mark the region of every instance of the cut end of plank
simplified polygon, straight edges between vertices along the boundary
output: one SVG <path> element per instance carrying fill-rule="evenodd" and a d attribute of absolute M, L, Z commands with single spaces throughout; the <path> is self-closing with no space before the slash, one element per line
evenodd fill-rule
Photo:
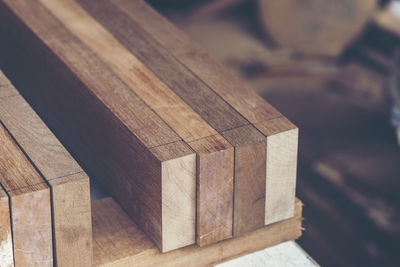
<path fill-rule="evenodd" d="M 266 225 L 293 217 L 294 213 L 295 195 L 296 182 L 297 164 L 298 136 L 298 128 L 296 128 L 291 130 L 267 137 L 267 174 L 265 208 L 265 223 Z"/>
<path fill-rule="evenodd" d="M 234 158 L 234 149 L 226 140 L 219 135 L 214 135 L 188 144 L 197 152 L 197 228 L 196 241 L 199 246 L 204 246 L 232 237 L 232 231 L 233 225 L 232 221 L 233 215 L 233 180 Z"/>
<path fill-rule="evenodd" d="M 196 156 L 195 153 L 176 159 L 169 160 L 162 163 L 162 246 L 161 251 L 165 252 L 189 245 L 195 243 L 195 226 L 196 216 L 195 212 L 196 204 Z"/>
<path fill-rule="evenodd" d="M 265 214 L 265 193 L 266 171 L 266 137 L 258 131 L 252 125 L 247 126 L 238 128 L 224 132 L 223 135 L 231 144 L 235 146 L 235 167 L 234 212 L 233 235 L 236 237 L 257 229 L 264 225 Z"/>
<path fill-rule="evenodd" d="M 16 266 L 30 266 L 33 262 L 39 266 L 53 266 L 52 230 L 51 219 L 50 194 L 49 188 L 44 184 L 40 184 L 20 189 L 10 192 L 11 204 L 13 240 L 15 263 Z"/>

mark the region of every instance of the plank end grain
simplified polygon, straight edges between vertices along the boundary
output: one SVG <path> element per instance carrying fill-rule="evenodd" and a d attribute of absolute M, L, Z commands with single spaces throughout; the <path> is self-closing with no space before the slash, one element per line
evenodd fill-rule
<path fill-rule="evenodd" d="M 53 266 L 52 228 L 51 221 L 50 191 L 47 185 L 43 183 L 26 187 L 9 192 L 11 202 L 13 242 L 15 266 Z"/>
<path fill-rule="evenodd" d="M 13 250 L 12 237 L 10 219 L 10 205 L 8 196 L 5 192 L 0 185 L 0 260 L 1 266 L 10 267 L 14 266 Z"/>
<path fill-rule="evenodd" d="M 161 204 L 162 214 L 162 238 L 161 251 L 165 252 L 195 243 L 195 231 L 196 185 L 196 155 L 184 142 L 175 142 L 177 143 L 168 144 L 164 146 L 151 149 L 161 162 L 161 168 L 162 176 L 161 180 L 162 194 Z"/>
<path fill-rule="evenodd" d="M 282 117 L 254 125 L 267 137 L 267 171 L 265 209 L 265 225 L 292 217 L 294 213 L 294 207 L 296 183 L 297 163 L 298 141 L 298 136 L 299 132 L 298 128 L 285 118 Z"/>
<path fill-rule="evenodd" d="M 58 266 L 92 266 L 92 231 L 91 216 L 90 193 L 89 177 L 83 171 L 79 173 L 55 179 L 49 182 L 52 192 L 53 225 L 54 233 L 55 258 Z"/>
<path fill-rule="evenodd" d="M 265 195 L 266 173 L 266 140 L 264 136 L 252 126 L 249 125 L 224 132 L 223 135 L 235 148 L 235 163 L 234 198 L 234 211 L 233 236 L 239 236 L 250 231 L 256 230 L 264 225 L 265 213 Z"/>
<path fill-rule="evenodd" d="M 198 245 L 202 246 L 214 243 L 232 237 L 233 199 L 233 191 L 234 149 L 226 140 L 219 135 L 215 135 L 188 143 L 197 154 L 197 224 L 196 241 Z"/>

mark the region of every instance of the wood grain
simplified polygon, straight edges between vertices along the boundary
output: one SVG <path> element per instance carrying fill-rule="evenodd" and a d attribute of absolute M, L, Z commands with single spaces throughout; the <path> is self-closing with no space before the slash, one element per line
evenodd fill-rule
<path fill-rule="evenodd" d="M 295 217 L 278 223 L 267 226 L 239 237 L 223 241 L 216 244 L 204 247 L 199 247 L 194 245 L 167 253 L 160 253 L 157 249 L 141 230 L 138 228 L 111 198 L 96 201 L 93 204 L 94 256 L 95 266 L 130 266 L 134 265 L 141 266 L 191 266 L 194 264 L 197 266 L 212 266 L 217 263 L 274 245 L 289 240 L 297 239 L 301 234 L 302 229 L 301 225 L 302 219 L 302 203 L 297 199 L 295 207 L 296 208 Z"/>
<path fill-rule="evenodd" d="M 0 120 L 7 128 L 23 150 L 47 182 L 51 190 L 55 260 L 58 266 L 90 266 L 92 262 L 92 226 L 91 219 L 89 178 L 62 145 L 18 92 L 0 72 L 0 80 L 9 83 L 9 87 L 15 96 L 0 99 Z M 1 93 L 3 88 L 0 88 Z"/>
<path fill-rule="evenodd" d="M 197 153 L 197 171 L 198 175 L 197 186 L 197 225 L 196 229 L 197 239 L 197 244 L 201 246 L 212 244 L 218 241 L 232 237 L 233 200 L 234 150 L 225 139 L 218 135 L 217 135 L 189 143 Z"/>
<path fill-rule="evenodd" d="M 93 1 L 80 0 L 79 3 L 106 28 L 128 49 L 134 54 L 177 94 L 197 112 L 208 123 L 212 126 L 220 133 L 226 130 L 250 124 L 242 116 L 225 102 L 219 96 L 172 56 L 168 51 L 159 44 L 133 20 L 109 1 L 91 2 Z M 225 208 L 233 206 L 230 204 L 224 204 L 221 200 L 213 202 L 221 205 L 212 207 L 203 206 L 211 201 L 204 201 L 200 198 L 204 195 L 198 191 L 198 200 L 203 209 L 197 209 L 198 222 L 197 243 L 200 245 L 210 244 L 219 240 L 230 237 L 226 228 L 228 219 L 232 219 L 231 212 L 223 212 L 219 213 L 228 216 L 224 219 L 213 212 L 209 215 L 203 215 L 202 211 L 220 210 L 222 206 Z M 258 157 L 247 161 L 248 166 L 264 164 L 266 158 Z M 218 190 L 219 186 L 215 184 L 211 187 L 198 178 L 198 185 L 202 184 L 210 189 Z M 221 176 L 219 185 L 222 187 L 221 195 L 225 195 L 225 178 Z M 215 229 L 209 228 L 213 225 L 224 225 L 224 230 L 220 229 L 221 233 L 217 233 Z M 253 136 L 249 135 L 249 142 L 253 142 L 263 146 L 259 140 L 252 140 Z M 205 156 L 203 152 L 202 159 L 198 163 L 206 164 L 210 160 L 205 160 Z M 261 176 L 253 181 L 259 181 L 265 178 L 265 174 L 260 174 Z M 265 181 L 260 184 L 252 185 L 259 188 L 265 185 Z M 200 221 L 202 225 L 206 222 L 211 222 L 203 227 L 199 226 Z M 232 140 L 231 144 L 239 143 L 239 140 Z M 244 172 L 248 171 L 241 168 L 236 170 Z M 198 171 L 205 170 L 200 165 Z M 245 165 L 240 162 L 236 162 L 236 165 Z M 221 221 L 212 222 L 220 217 Z M 198 177 L 204 177 L 204 174 L 198 174 Z M 240 138 L 234 135 L 230 138 Z M 229 201 L 227 197 L 224 197 L 225 201 Z M 193 150 L 199 153 L 192 145 Z M 201 229 L 209 229 L 207 232 Z M 205 182 L 208 178 L 203 178 Z M 236 161 L 239 157 L 235 157 Z"/>
<path fill-rule="evenodd" d="M 203 209 L 197 209 L 197 242 L 201 245 L 211 242 L 205 240 L 213 240 L 218 236 L 221 240 L 232 236 L 232 212 L 233 176 L 233 161 L 227 162 L 215 159 L 213 153 L 219 152 L 229 158 L 233 158 L 233 148 L 209 125 L 156 76 L 102 26 L 73 1 L 54 1 L 40 0 L 58 18 L 62 21 L 64 25 L 90 48 L 120 77 L 150 107 L 196 152 L 201 159 L 197 161 L 197 182 L 198 186 L 197 199 Z M 219 197 L 218 201 L 210 200 L 203 188 L 207 188 L 207 194 Z M 211 149 L 205 153 L 198 148 L 200 143 Z M 216 173 L 207 171 L 211 163 Z M 170 228 L 171 232 L 182 231 L 181 226 L 175 230 Z M 213 211 L 211 214 L 202 210 Z M 203 239 L 202 236 L 208 236 L 208 239 Z M 192 140 L 195 145 L 190 145 Z M 208 138 L 213 135 L 216 138 Z M 214 142 L 217 138 L 220 142 Z M 228 188 L 232 192 L 226 191 Z M 226 186 L 227 182 L 230 186 Z"/>
<path fill-rule="evenodd" d="M 44 180 L 40 176 L 3 126 L 1 124 L 0 129 L 0 160 L 0 183 L 4 188 L 10 198 L 12 232 L 14 259 L 15 266 L 53 266 L 52 226 L 51 215 L 50 191 Z"/>
<path fill-rule="evenodd" d="M 10 207 L 9 198 L 7 194 L 0 185 L 0 258 L 1 266 L 8 267 L 13 267 L 14 265 L 13 249 L 12 238 L 11 226 L 10 221 Z"/>
<path fill-rule="evenodd" d="M 235 146 L 235 172 L 234 195 L 234 236 L 239 236 L 243 234 L 259 228 L 264 225 L 265 215 L 265 202 L 266 166 L 266 144 L 264 136 L 252 127 L 248 126 L 242 127 L 224 132 L 223 136 Z"/>
<path fill-rule="evenodd" d="M 35 110 L 82 163 L 90 174 L 98 178 L 101 182 L 157 245 L 164 251 L 194 243 L 195 222 L 194 218 L 195 204 L 195 154 L 169 126 L 155 113 L 117 76 L 90 50 L 73 35 L 37 1 L 16 0 L 18 1 L 3 1 L 0 5 L 1 19 L 0 32 L 9 38 L 1 46 L 7 53 L 1 54 L 4 70 Z M 176 185 L 174 199 L 163 199 L 162 181 L 170 178 L 162 175 L 170 173 L 163 170 L 167 161 L 174 161 L 178 168 L 173 172 L 185 184 Z M 163 208 L 171 206 L 180 201 L 186 206 L 180 211 L 181 216 L 163 220 Z M 182 224 L 186 224 L 185 229 L 193 229 L 178 236 L 170 234 L 167 229 L 178 229 Z M 170 245 L 164 248 L 163 243 Z M 154 150 L 160 151 L 157 155 Z M 24 45 L 29 42 L 29 47 Z"/>
<path fill-rule="evenodd" d="M 268 121 L 254 125 L 261 131 L 268 134 L 267 141 L 267 172 L 265 209 L 265 225 L 273 223 L 293 216 L 295 196 L 297 167 L 298 141 L 298 128 L 286 119 L 280 118 Z"/>
<path fill-rule="evenodd" d="M 174 25 L 162 16 L 143 1 L 110 0 L 127 14 L 172 54 L 177 59 L 228 103 L 232 107 L 236 110 L 262 133 L 273 147 L 280 147 L 282 138 L 269 138 L 275 135 L 297 128 L 291 123 L 252 89 L 244 84 L 239 78 L 235 76 L 209 55 L 182 32 L 177 29 Z M 276 218 L 285 219 L 288 215 L 293 216 L 293 206 L 292 201 L 295 197 L 293 188 L 295 188 L 296 182 L 296 175 L 297 161 L 297 144 L 298 136 L 294 134 L 285 137 L 291 146 L 290 150 L 293 153 L 273 153 L 265 152 L 268 156 L 266 165 L 275 170 L 282 170 L 287 167 L 287 162 L 294 164 L 287 172 L 281 172 L 281 176 L 273 176 L 280 173 L 273 171 L 267 171 L 266 176 L 266 180 L 270 179 L 276 181 L 282 179 L 286 182 L 280 183 L 270 183 L 268 192 L 282 192 L 281 196 L 285 199 L 280 203 L 288 203 L 288 206 L 282 206 L 280 210 L 273 210 L 268 210 L 271 205 L 266 204 L 267 213 L 269 217 Z M 282 214 L 278 214 L 281 210 L 285 210 Z M 271 131 L 278 128 L 281 131 Z M 268 127 L 261 126 L 265 123 Z M 290 183 L 292 186 L 285 186 Z M 271 220 L 265 220 L 266 223 Z M 290 189 L 285 193 L 286 189 Z"/>

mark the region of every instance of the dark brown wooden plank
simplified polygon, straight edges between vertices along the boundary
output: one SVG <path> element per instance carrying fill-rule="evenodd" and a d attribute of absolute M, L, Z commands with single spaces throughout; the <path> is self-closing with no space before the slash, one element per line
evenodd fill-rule
<path fill-rule="evenodd" d="M 4 70 L 23 95 L 52 130 L 76 156 L 83 163 L 87 170 L 103 184 L 124 208 L 148 234 L 153 241 L 164 251 L 193 243 L 195 226 L 193 216 L 195 209 L 195 153 L 152 111 L 100 60 L 84 45 L 77 39 L 37 1 L 17 1 L 3 1 L 0 5 L 0 28 L 2 36 L 7 36 L 6 41 L 1 43 L 1 50 L 7 52 L 0 55 Z M 162 199 L 162 181 L 169 178 L 163 176 L 164 163 L 175 162 L 179 167 L 172 175 L 178 175 L 184 183 L 177 187 L 174 202 L 184 198 L 181 216 L 163 220 L 162 211 L 169 207 L 168 199 Z M 179 228 L 183 223 L 188 224 L 185 228 L 193 230 L 178 236 L 171 234 L 168 229 Z M 162 162 L 151 150 L 156 147 L 165 154 L 175 154 Z M 170 144 L 174 144 L 176 153 L 170 153 Z M 164 240 L 168 246 L 163 248 Z"/>
<path fill-rule="evenodd" d="M 235 173 L 234 196 L 234 236 L 239 236 L 247 232 L 252 231 L 263 226 L 265 218 L 266 166 L 266 146 L 265 137 L 251 126 L 245 126 L 224 132 L 223 136 L 235 146 Z"/>
<path fill-rule="evenodd" d="M 204 142 L 204 139 L 189 143 L 197 153 L 197 171 L 198 175 L 197 186 L 197 216 L 201 215 L 197 220 L 196 234 L 197 236 L 197 244 L 201 246 L 211 244 L 232 237 L 233 199 L 234 152 L 232 148 L 225 139 L 218 135 L 205 138 L 208 142 Z"/>

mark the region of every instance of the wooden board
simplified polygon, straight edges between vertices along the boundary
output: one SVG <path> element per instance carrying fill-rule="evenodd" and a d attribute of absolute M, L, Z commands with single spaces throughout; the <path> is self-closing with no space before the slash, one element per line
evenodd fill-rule
<path fill-rule="evenodd" d="M 0 98 L 0 120 L 32 162 L 49 186 L 51 191 L 54 243 L 55 260 L 58 266 L 92 266 L 92 231 L 89 178 L 48 128 L 1 72 L 0 73 L 0 81 L 7 85 L 8 91 L 12 92 L 12 96 Z M 0 87 L 0 95 L 2 94 L 4 87 Z"/>
<path fill-rule="evenodd" d="M 377 7 L 377 0 L 345 0 L 325 2 L 317 0 L 307 1 L 285 0 L 281 1 L 265 0 L 258 0 L 259 8 L 264 27 L 268 35 L 277 43 L 283 47 L 307 54 L 327 56 L 335 57 L 339 55 L 350 42 L 354 40 L 367 24 Z"/>
<path fill-rule="evenodd" d="M 295 195 L 297 159 L 297 151 L 298 129 L 252 89 L 247 86 L 237 77 L 228 71 L 170 22 L 158 13 L 143 1 L 110 0 L 135 21 L 198 77 L 244 117 L 249 122 L 257 128 L 266 138 L 267 145 L 266 160 L 267 169 L 266 176 L 266 181 L 271 180 L 265 194 L 273 194 L 265 199 L 275 199 L 275 191 L 284 199 L 277 199 L 272 203 L 265 203 L 266 213 L 265 224 L 288 218 L 293 216 L 293 208 Z M 268 153 L 268 147 L 280 148 L 283 144 L 284 152 L 275 153 L 276 149 Z M 261 187 L 261 184 L 254 184 L 253 187 Z M 239 139 L 234 143 L 241 143 Z M 279 209 L 273 207 L 280 205 Z M 254 143 L 258 142 L 256 137 Z M 262 179 L 255 179 L 256 182 Z"/>
<path fill-rule="evenodd" d="M 0 185 L 0 261 L 4 267 L 13 267 L 14 265 L 13 251 L 12 236 L 10 220 L 10 205 L 8 196 Z"/>
<path fill-rule="evenodd" d="M 128 49 L 134 54 L 147 66 L 180 97 L 198 113 L 208 123 L 222 135 L 227 131 L 250 124 L 240 114 L 231 107 L 219 96 L 178 61 L 172 55 L 147 33 L 130 17 L 109 1 L 102 1 L 94 3 L 90 1 L 79 0 L 83 7 L 119 40 Z M 232 211 L 228 212 L 228 208 L 232 209 L 232 197 L 226 194 L 227 177 L 221 177 L 219 184 L 214 182 L 213 187 L 207 184 L 201 185 L 202 181 L 211 181 L 206 178 L 198 179 L 198 200 L 202 204 L 198 204 L 197 215 L 197 244 L 202 245 L 207 245 L 223 239 L 231 237 L 231 229 L 227 227 L 232 224 Z M 235 168 L 235 179 L 239 176 L 248 176 L 252 171 L 254 165 L 265 165 L 265 152 L 258 157 L 248 158 L 245 163 L 239 157 L 235 156 L 235 165 L 242 168 Z M 253 135 L 241 137 L 237 135 L 231 135 L 229 141 L 232 145 L 236 144 L 235 151 L 240 151 L 240 139 L 248 138 L 248 143 L 254 143 L 254 146 L 248 149 L 256 150 L 260 147 L 265 149 L 265 143 L 257 139 L 252 140 Z M 265 173 L 255 172 L 259 176 L 252 181 L 261 181 L 250 186 L 259 187 L 265 187 Z M 208 188 L 207 194 L 213 198 L 217 197 L 217 201 L 202 201 L 203 188 Z M 254 217 L 260 216 L 261 221 L 264 216 L 254 211 Z M 216 194 L 210 191 L 214 188 L 221 191 Z M 245 198 L 234 198 L 234 203 Z M 224 230 L 217 231 L 212 224 Z M 219 213 L 214 212 L 222 209 L 227 210 Z M 256 223 L 255 228 L 264 225 Z M 209 202 L 219 204 L 210 206 Z M 250 209 L 247 213 L 252 213 L 254 209 Z M 196 152 L 195 146 L 189 143 Z M 211 147 L 207 143 L 203 146 Z M 198 170 L 205 169 L 199 166 Z M 205 176 L 200 173 L 198 177 Z M 207 213 L 202 215 L 204 209 Z M 201 159 L 205 156 L 202 152 Z"/>
<path fill-rule="evenodd" d="M 274 245 L 289 240 L 294 240 L 301 236 L 302 226 L 302 205 L 300 201 L 296 200 L 295 216 L 293 218 L 267 226 L 239 237 L 222 241 L 216 244 L 204 247 L 199 247 L 195 245 L 166 253 L 160 253 L 141 230 L 137 227 L 111 198 L 107 198 L 93 202 L 93 214 L 94 262 L 94 266 L 130 266 L 134 265 L 141 266 L 191 266 L 194 264 L 197 266 L 211 266 L 217 263 Z"/>
<path fill-rule="evenodd" d="M 2 36 L 7 36 L 6 41 L 1 43 L 1 50 L 7 52 L 0 55 L 4 71 L 36 111 L 50 127 L 57 137 L 61 139 L 83 165 L 90 174 L 99 179 L 120 204 L 157 245 L 161 250 L 166 251 L 195 243 L 195 211 L 196 155 L 169 126 L 155 113 L 104 63 L 86 46 L 74 36 L 43 6 L 37 1 L 3 1 L 0 5 L 1 20 L 0 29 Z M 168 184 L 174 189 L 167 192 L 163 185 Z"/>
<path fill-rule="evenodd" d="M 54 1 L 40 0 L 44 5 L 76 36 L 91 49 L 152 109 L 198 154 L 197 167 L 197 240 L 198 244 L 206 244 L 228 238 L 232 236 L 233 181 L 233 148 L 219 134 L 156 76 L 109 32 L 74 1 Z M 96 7 L 102 7 L 110 12 L 109 8 L 101 2 L 96 2 Z M 221 154 L 221 159 L 214 158 L 216 154 Z M 114 18 L 108 21 L 115 21 L 113 14 L 108 14 Z M 206 151 L 200 147 L 208 147 Z M 209 171 L 211 165 L 214 171 Z"/>
<path fill-rule="evenodd" d="M 53 266 L 52 224 L 51 217 L 51 210 L 50 191 L 45 182 L 23 153 L 3 126 L 0 126 L 0 183 L 7 193 L 10 199 L 11 221 L 14 258 L 15 266 Z"/>

